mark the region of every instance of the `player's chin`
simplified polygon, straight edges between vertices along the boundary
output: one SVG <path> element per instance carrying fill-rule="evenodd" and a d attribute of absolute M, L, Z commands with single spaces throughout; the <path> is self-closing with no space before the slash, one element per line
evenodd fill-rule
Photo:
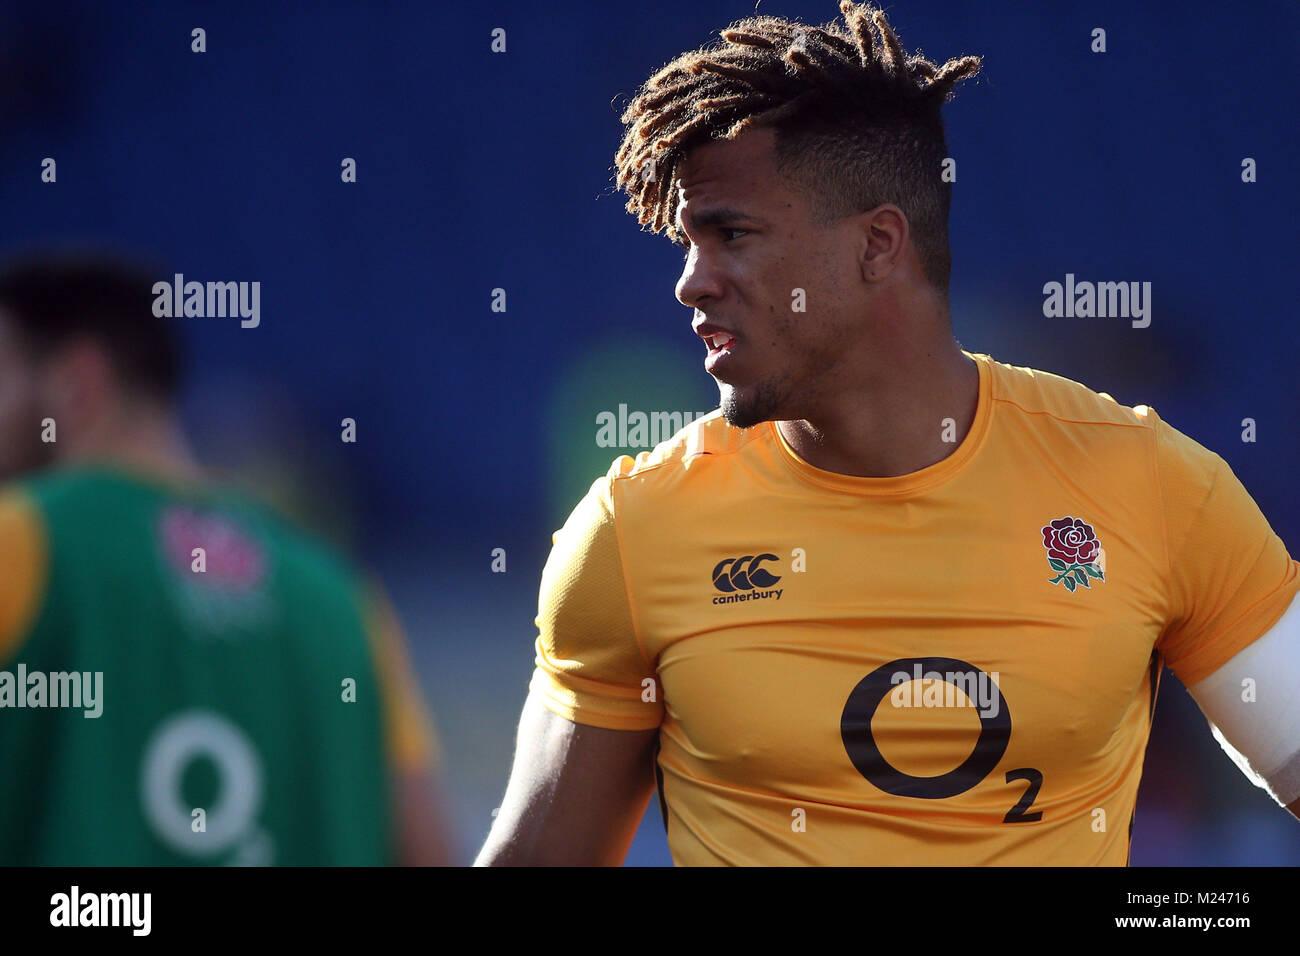
<path fill-rule="evenodd" d="M 769 390 L 759 386 L 739 386 L 720 383 L 720 406 L 723 418 L 734 427 L 743 429 L 750 428 L 775 417 L 776 405 Z"/>

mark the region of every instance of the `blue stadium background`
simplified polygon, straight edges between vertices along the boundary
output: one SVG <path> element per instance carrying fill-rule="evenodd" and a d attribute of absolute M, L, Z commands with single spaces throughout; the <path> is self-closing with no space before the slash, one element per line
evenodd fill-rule
<path fill-rule="evenodd" d="M 595 412 L 618 408 L 705 410 L 717 404 L 685 311 L 671 295 L 681 257 L 668 243 L 639 232 L 609 187 L 619 104 L 651 69 L 753 10 L 752 2 L 508 3 L 271 4 L 46 2 L 0 8 L 0 255 L 37 242 L 80 239 L 153 255 L 194 278 L 262 281 L 262 326 L 244 331 L 234 319 L 180 319 L 191 361 L 185 416 L 206 459 L 288 507 L 383 574 L 407 623 L 422 682 L 437 716 L 463 859 L 480 845 L 501 797 L 531 663 L 536 589 L 552 531 L 615 452 L 595 446 Z M 1145 403 L 1229 462 L 1294 554 L 1300 551 L 1296 434 L 1296 126 L 1291 98 L 1300 6 L 1286 2 L 1164 4 L 898 1 L 886 6 L 906 45 L 937 59 L 978 52 L 986 66 L 947 109 L 950 150 L 959 163 L 952 222 L 954 327 L 965 348 L 1066 375 L 1129 404 Z M 1166 672 L 1138 808 L 1134 864 L 1300 864 L 1300 827 L 1235 770 L 1176 681 Z M 1070 272 L 1084 278 L 1153 282 L 1153 323 L 1141 331 L 1118 319 L 1044 319 L 1041 286 Z M 653 802 L 628 862 L 670 862 Z M 838 15 L 833 0 L 775 0 L 759 10 L 819 23 Z M 342 417 L 359 423 L 355 446 L 338 441 Z M 358 183 L 340 183 L 341 158 L 357 159 Z M 40 161 L 57 159 L 58 184 L 39 182 Z M 191 28 L 207 30 L 207 53 L 190 53 Z M 1242 158 L 1257 160 L 1259 182 L 1241 182 Z M 1107 30 L 1107 53 L 1089 52 L 1094 27 Z M 490 53 L 490 32 L 506 29 L 507 52 Z M 490 311 L 492 289 L 506 289 L 508 312 Z M 492 549 L 506 549 L 507 573 L 490 571 Z M 1245 417 L 1257 420 L 1257 443 L 1240 440 Z"/>

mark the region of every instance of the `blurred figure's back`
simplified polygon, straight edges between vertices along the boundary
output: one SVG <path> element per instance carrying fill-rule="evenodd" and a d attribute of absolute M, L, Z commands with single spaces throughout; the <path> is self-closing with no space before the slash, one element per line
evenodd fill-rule
<path fill-rule="evenodd" d="M 169 326 L 150 314 L 148 274 L 117 263 L 37 260 L 0 273 L 0 478 L 10 480 L 0 491 L 0 768 L 0 864 L 76 865 L 209 864 L 362 865 L 451 862 L 433 783 L 434 737 L 409 668 L 399 624 L 381 591 L 332 551 L 257 504 L 211 485 L 190 455 L 172 410 L 177 374 Z"/>
<path fill-rule="evenodd" d="M 19 710 L 16 699 L 0 713 L 0 820 L 24 820 L 22 828 L 0 827 L 0 862 L 69 865 L 193 863 L 378 864 L 389 862 L 384 747 L 377 678 L 368 649 L 366 604 L 357 582 L 333 556 L 254 507 L 216 493 L 163 486 L 113 471 L 73 469 L 23 483 L 0 505 L 0 534 L 9 539 L 4 554 L 21 564 L 5 576 L 6 604 L 32 621 L 0 633 L 8 672 L 21 662 L 27 681 L 15 681 L 14 694 L 28 699 L 43 674 L 48 706 L 51 687 L 72 686 L 50 675 L 80 673 L 83 706 Z"/>

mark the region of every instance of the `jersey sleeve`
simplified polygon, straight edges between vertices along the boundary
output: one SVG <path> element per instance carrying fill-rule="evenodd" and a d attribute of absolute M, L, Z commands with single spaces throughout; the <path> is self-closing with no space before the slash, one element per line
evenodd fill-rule
<path fill-rule="evenodd" d="M 1300 567 L 1225 461 L 1161 420 L 1152 409 L 1145 410 L 1154 419 L 1158 479 L 1164 513 L 1169 572 L 1169 614 L 1157 648 L 1185 686 L 1201 681 L 1269 630 L 1279 620 L 1300 588 Z"/>
<path fill-rule="evenodd" d="M 0 663 L 11 660 L 25 641 L 34 622 L 44 596 L 48 574 L 48 551 L 44 524 L 35 506 L 27 495 L 15 488 L 0 492 Z"/>
<path fill-rule="evenodd" d="M 389 764 L 396 771 L 417 773 L 433 769 L 439 762 L 440 750 L 434 723 L 423 701 L 409 656 L 401 624 L 385 592 L 377 584 L 371 586 L 368 630 L 380 690 Z"/>
<path fill-rule="evenodd" d="M 576 723 L 617 730 L 641 730 L 659 727 L 664 713 L 655 670 L 644 653 L 635 629 L 612 503 L 610 475 L 597 480 L 553 538 L 553 548 L 542 575 L 538 609 L 535 669 L 531 688 L 549 710 Z"/>

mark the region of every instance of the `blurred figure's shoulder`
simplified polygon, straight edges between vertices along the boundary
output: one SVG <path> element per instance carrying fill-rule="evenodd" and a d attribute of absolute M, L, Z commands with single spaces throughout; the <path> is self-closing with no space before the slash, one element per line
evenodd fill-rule
<path fill-rule="evenodd" d="M 209 572 L 240 578 L 269 563 L 335 587 L 361 587 L 363 576 L 343 551 L 281 510 L 240 489 L 219 483 L 180 482 L 103 466 L 54 468 L 19 479 L 5 489 L 2 496 L 36 512 L 47 527 L 60 530 L 58 540 L 96 538 L 124 549 L 142 534 L 156 538 L 162 554 L 188 566 L 194 547 L 203 547 Z"/>
<path fill-rule="evenodd" d="M 74 468 L 49 468 L 36 471 L 12 480 L 4 486 L 4 491 L 11 500 L 24 497 L 45 507 L 61 507 L 104 494 L 111 494 L 114 484 L 111 473 L 99 469 L 78 467 Z"/>

